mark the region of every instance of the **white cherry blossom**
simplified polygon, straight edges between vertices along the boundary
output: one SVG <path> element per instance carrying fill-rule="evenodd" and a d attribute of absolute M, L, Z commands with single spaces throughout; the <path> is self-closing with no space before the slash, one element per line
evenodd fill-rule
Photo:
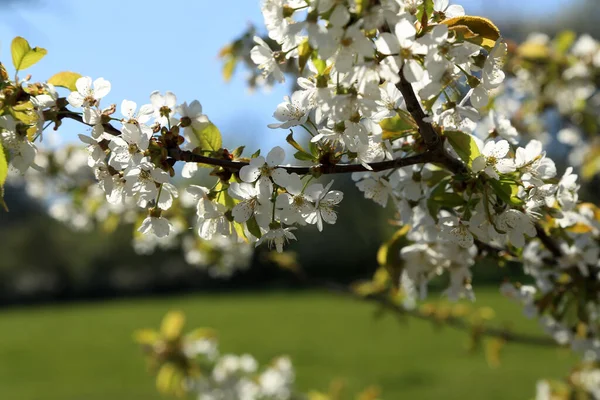
<path fill-rule="evenodd" d="M 490 177 L 494 179 L 499 179 L 499 173 L 506 174 L 515 170 L 514 160 L 505 158 L 510 150 L 509 144 L 505 139 L 497 142 L 492 141 L 488 141 L 485 145 L 482 151 L 482 155 L 478 156 L 472 163 L 472 170 L 475 172 L 484 172 Z"/>
<path fill-rule="evenodd" d="M 282 148 L 277 146 L 268 153 L 266 159 L 261 156 L 251 159 L 249 164 L 240 169 L 240 177 L 244 182 L 251 183 L 258 181 L 260 186 L 264 186 L 259 190 L 263 192 L 267 191 L 270 184 L 270 179 L 272 179 L 274 183 L 281 187 L 286 187 L 288 183 L 288 174 L 286 170 L 278 167 L 285 160 L 285 152 Z"/>
<path fill-rule="evenodd" d="M 76 82 L 77 91 L 71 92 L 67 98 L 70 105 L 74 107 L 90 107 L 99 106 L 100 100 L 110 92 L 111 88 L 111 83 L 103 78 L 98 78 L 92 82 L 91 77 L 80 77 Z"/>

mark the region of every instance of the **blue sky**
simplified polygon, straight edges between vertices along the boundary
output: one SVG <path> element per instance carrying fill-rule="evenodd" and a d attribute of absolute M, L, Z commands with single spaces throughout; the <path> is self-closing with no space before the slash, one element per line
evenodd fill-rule
<path fill-rule="evenodd" d="M 220 48 L 243 31 L 250 21 L 261 27 L 262 20 L 258 0 L 195 0 L 147 1 L 105 0 L 101 1 L 48 0 L 26 7 L 13 6 L 0 11 L 0 55 L 5 65 L 10 66 L 10 42 L 14 36 L 20 35 L 28 39 L 32 45 L 46 48 L 49 53 L 39 64 L 26 71 L 33 74 L 33 80 L 45 80 L 58 71 L 71 70 L 94 78 L 103 77 L 112 82 L 112 91 L 103 104 L 120 103 L 124 98 L 142 104 L 147 103 L 149 94 L 154 90 L 173 91 L 180 102 L 198 99 L 209 117 L 224 133 L 224 144 L 229 147 L 245 144 L 251 149 L 285 143 L 286 131 L 269 129 L 265 126 L 272 121 L 272 112 L 287 93 L 287 85 L 277 86 L 269 93 L 248 94 L 244 81 L 244 73 L 238 73 L 231 83 L 225 84 L 220 73 L 221 64 L 217 57 Z M 568 0 L 527 1 L 507 0 L 464 0 L 460 2 L 470 14 L 488 15 L 492 13 L 511 14 L 517 7 L 520 15 L 533 14 L 543 3 L 546 10 L 554 11 L 567 4 Z M 83 130 L 68 125 L 62 132 L 66 141 L 71 141 Z"/>

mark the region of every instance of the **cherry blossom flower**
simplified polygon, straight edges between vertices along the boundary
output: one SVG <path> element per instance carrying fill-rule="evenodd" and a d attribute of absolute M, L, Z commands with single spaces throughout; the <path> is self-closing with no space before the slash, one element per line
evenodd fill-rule
<path fill-rule="evenodd" d="M 100 100 L 110 92 L 111 88 L 111 83 L 103 78 L 98 78 L 92 82 L 91 77 L 80 77 L 76 82 L 77 92 L 71 92 L 67 98 L 70 105 L 74 107 L 85 107 L 83 108 L 99 106 Z"/>
<path fill-rule="evenodd" d="M 319 231 L 323 231 L 323 221 L 329 224 L 334 224 L 337 220 L 337 214 L 334 209 L 343 199 L 343 193 L 338 190 L 329 191 L 334 181 L 330 181 L 324 188 L 322 184 L 313 184 L 306 188 L 306 196 L 310 199 L 315 202 L 314 211 L 307 217 L 307 222 L 311 224 L 316 223 Z"/>
<path fill-rule="evenodd" d="M 490 52 L 484 64 L 481 77 L 480 84 L 474 88 L 470 97 L 472 105 L 477 109 L 481 109 L 487 106 L 489 102 L 489 91 L 499 86 L 504 81 L 505 73 L 501 70 L 507 53 L 507 44 L 501 40 L 503 39 L 498 39 L 494 47 Z"/>
<path fill-rule="evenodd" d="M 286 96 L 284 102 L 277 106 L 275 113 L 273 115 L 280 123 L 269 124 L 268 127 L 274 129 L 279 128 L 286 129 L 295 126 L 301 125 L 307 123 L 309 109 L 308 108 L 308 103 L 305 91 L 295 91 L 292 95 L 292 97 Z"/>
<path fill-rule="evenodd" d="M 264 186 L 259 190 L 263 192 L 267 191 L 270 184 L 270 179 L 272 179 L 274 183 L 281 187 L 286 187 L 288 183 L 288 174 L 286 170 L 277 166 L 285 160 L 285 153 L 283 149 L 277 146 L 268 153 L 266 159 L 261 156 L 251 159 L 249 164 L 240 169 L 240 178 L 245 182 L 252 183 L 258 180 L 260 186 Z"/>
<path fill-rule="evenodd" d="M 441 19 L 447 19 L 461 16 L 465 15 L 465 9 L 460 5 L 450 5 L 448 0 L 434 0 L 434 12 L 442 14 Z"/>
<path fill-rule="evenodd" d="M 272 216 L 272 207 L 270 199 L 272 192 L 272 185 L 262 186 L 258 184 L 242 183 L 232 182 L 227 191 L 231 197 L 241 201 L 232 208 L 232 214 L 236 222 L 243 223 L 247 221 L 254 215 L 259 226 L 267 230 Z M 263 190 L 261 193 L 261 187 Z"/>
<path fill-rule="evenodd" d="M 359 190 L 364 193 L 365 198 L 371 199 L 383 207 L 385 207 L 392 192 L 392 187 L 389 181 L 384 177 L 382 173 L 368 173 L 364 174 L 358 173 L 352 173 L 352 179 L 357 181 L 356 185 Z"/>
<path fill-rule="evenodd" d="M 271 229 L 266 233 L 256 242 L 256 246 L 266 242 L 268 243 L 268 247 L 271 248 L 275 245 L 277 252 L 281 253 L 283 250 L 283 246 L 291 240 L 296 240 L 295 235 L 291 231 L 297 229 L 293 227 L 285 227 L 281 226 L 281 227 Z"/>
<path fill-rule="evenodd" d="M 535 227 L 529 216 L 520 211 L 513 209 L 509 209 L 500 214 L 496 219 L 496 225 L 499 230 L 506 233 L 511 243 L 516 247 L 523 247 L 525 244 L 525 235 L 531 237 L 535 237 L 537 234 Z"/>
<path fill-rule="evenodd" d="M 165 238 L 172 234 L 174 231 L 173 225 L 169 221 L 169 220 L 163 217 L 157 217 L 149 216 L 144 219 L 138 231 L 143 234 L 153 234 L 159 238 Z"/>
<path fill-rule="evenodd" d="M 289 225 L 296 223 L 304 225 L 309 217 L 314 211 L 314 204 L 310 201 L 312 200 L 304 191 L 304 185 L 298 175 L 294 173 L 288 176 L 288 184 L 286 188 L 287 192 L 279 194 L 277 197 L 275 205 L 278 211 L 278 216 L 281 221 Z"/>
<path fill-rule="evenodd" d="M 273 76 L 278 82 L 283 83 L 285 82 L 285 77 L 279 66 L 279 63 L 270 47 L 259 37 L 255 35 L 254 40 L 257 45 L 251 50 L 251 58 L 254 63 L 257 64 L 259 69 L 263 71 L 263 75 L 266 79 L 269 76 Z"/>
<path fill-rule="evenodd" d="M 164 96 L 158 91 L 153 91 L 150 96 L 151 104 L 153 108 L 153 115 L 155 119 L 160 125 L 165 126 L 168 124 L 176 111 L 177 104 L 177 99 L 174 93 L 167 91 Z"/>
<path fill-rule="evenodd" d="M 230 222 L 225 215 L 227 208 L 222 204 L 214 202 L 208 196 L 210 190 L 202 186 L 190 185 L 186 190 L 197 200 L 197 231 L 199 236 L 206 240 L 210 240 L 217 235 L 232 235 L 236 232 L 231 226 Z"/>
<path fill-rule="evenodd" d="M 553 178 L 556 174 L 556 167 L 553 161 L 545 156 L 542 143 L 537 140 L 531 140 L 526 146 L 525 148 L 520 147 L 516 150 L 515 159 L 515 166 L 522 174 L 522 180 L 528 184 L 536 186 L 540 186 L 544 184 L 544 179 Z"/>
<path fill-rule="evenodd" d="M 510 150 L 509 144 L 505 139 L 498 142 L 490 141 L 486 143 L 482 151 L 482 155 L 478 156 L 472 163 L 472 170 L 475 172 L 479 172 L 484 171 L 487 175 L 493 179 L 499 179 L 498 173 L 509 173 L 515 170 L 515 166 L 513 160 L 505 158 Z"/>
<path fill-rule="evenodd" d="M 427 47 L 415 41 L 416 29 L 412 23 L 407 19 L 403 19 L 394 26 L 394 34 L 383 32 L 375 42 L 378 51 L 387 56 L 388 61 L 392 63 L 394 71 L 398 72 L 402 69 L 407 80 L 412 83 L 418 82 L 423 77 L 424 71 L 421 65 L 413 57 L 413 55 L 423 55 L 427 53 Z"/>

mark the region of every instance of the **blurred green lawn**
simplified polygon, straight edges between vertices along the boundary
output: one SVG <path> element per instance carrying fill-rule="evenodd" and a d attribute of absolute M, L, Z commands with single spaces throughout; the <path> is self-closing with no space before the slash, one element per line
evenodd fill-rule
<path fill-rule="evenodd" d="M 326 389 L 332 378 L 344 378 L 352 392 L 374 384 L 381 386 L 384 399 L 527 399 L 533 397 L 536 380 L 541 377 L 563 377 L 576 359 L 565 350 L 534 348 L 512 344 L 504 349 L 501 367 L 493 369 L 488 367 L 482 352 L 471 354 L 466 351 L 467 334 L 447 328 L 440 331 L 427 322 L 407 320 L 404 324 L 391 314 L 375 320 L 376 306 L 326 293 L 310 292 L 274 293 L 203 295 L 18 309 L 0 312 L 0 398 L 10 400 L 143 400 L 159 399 L 138 347 L 132 341 L 132 332 L 137 328 L 157 327 L 167 310 L 180 309 L 188 315 L 188 327 L 212 327 L 218 330 L 222 352 L 251 353 L 261 362 L 267 362 L 276 355 L 287 354 L 292 357 L 297 373 L 297 383 L 301 389 L 315 388 Z M 523 318 L 518 306 L 503 298 L 494 290 L 479 292 L 477 305 L 491 305 L 498 313 L 498 319 L 529 332 L 539 332 L 536 323 Z"/>

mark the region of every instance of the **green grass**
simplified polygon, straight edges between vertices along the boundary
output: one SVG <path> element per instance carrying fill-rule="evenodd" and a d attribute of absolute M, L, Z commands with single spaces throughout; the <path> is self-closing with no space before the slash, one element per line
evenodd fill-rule
<path fill-rule="evenodd" d="M 375 383 L 381 387 L 384 399 L 532 399 L 536 380 L 541 377 L 563 377 L 576 359 L 565 350 L 533 348 L 511 344 L 503 350 L 502 365 L 494 369 L 488 367 L 482 352 L 471 354 L 464 350 L 468 335 L 447 328 L 440 331 L 428 323 L 412 320 L 403 323 L 390 314 L 375 320 L 373 305 L 328 294 L 311 292 L 289 293 L 274 292 L 261 294 L 204 295 L 11 310 L 0 312 L 0 398 L 10 400 L 143 400 L 159 399 L 138 347 L 132 341 L 132 332 L 138 328 L 158 326 L 162 316 L 170 309 L 182 309 L 187 315 L 189 328 L 206 326 L 218 329 L 222 352 L 251 353 L 263 363 L 282 353 L 290 355 L 296 367 L 297 383 L 301 389 L 316 388 L 325 389 L 332 378 L 344 378 L 353 392 Z M 478 304 L 490 305 L 498 311 L 498 320 L 509 322 L 527 332 L 539 332 L 535 321 L 524 320 L 518 307 L 491 291 L 478 293 Z"/>

